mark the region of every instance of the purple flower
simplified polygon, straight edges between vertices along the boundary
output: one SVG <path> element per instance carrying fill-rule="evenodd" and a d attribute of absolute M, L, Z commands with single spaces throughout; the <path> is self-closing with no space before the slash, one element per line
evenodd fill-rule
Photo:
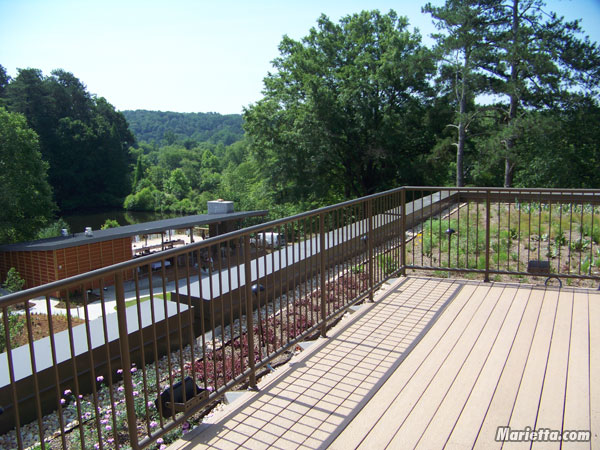
<path fill-rule="evenodd" d="M 106 425 L 105 428 L 107 431 L 111 431 L 112 429 L 111 425 Z"/>
<path fill-rule="evenodd" d="M 104 425 L 107 424 L 108 424 L 109 420 L 107 419 L 103 419 L 99 422 Z"/>
<path fill-rule="evenodd" d="M 132 367 L 130 371 L 132 373 L 133 373 L 137 372 L 137 368 L 136 367 Z"/>
<path fill-rule="evenodd" d="M 158 425 L 156 421 L 152 421 L 151 423 L 150 421 L 150 427 L 153 428 L 157 427 L 157 425 Z"/>
<path fill-rule="evenodd" d="M 60 401 L 61 405 L 65 405 L 66 404 L 66 400 L 63 398 L 61 398 Z"/>
<path fill-rule="evenodd" d="M 94 448 L 97 449 L 99 449 L 100 446 L 99 443 L 95 443 L 97 444 L 94 444 Z"/>
<path fill-rule="evenodd" d="M 105 378 L 101 375 L 96 378 L 96 379 L 98 382 L 102 382 L 104 379 Z"/>
<path fill-rule="evenodd" d="M 161 444 L 159 448 L 159 450 L 166 450 L 167 446 L 163 444 Z"/>
<path fill-rule="evenodd" d="M 122 374 L 123 373 L 123 369 L 118 369 L 117 372 L 117 374 Z"/>
<path fill-rule="evenodd" d="M 117 390 L 119 391 L 117 392 L 122 392 L 124 391 L 124 387 L 123 386 L 119 386 Z"/>
<path fill-rule="evenodd" d="M 69 389 L 67 389 L 64 391 L 64 395 L 67 396 L 72 394 L 72 391 Z"/>
<path fill-rule="evenodd" d="M 79 399 L 83 399 L 83 395 L 81 394 L 79 394 L 78 397 Z"/>
<path fill-rule="evenodd" d="M 132 395 L 135 397 L 139 395 L 139 392 L 137 391 L 133 391 Z"/>
<path fill-rule="evenodd" d="M 151 409 L 155 407 L 154 403 L 152 401 L 148 401 L 147 406 L 147 407 Z"/>
<path fill-rule="evenodd" d="M 160 444 L 159 445 L 164 443 L 164 442 L 163 438 L 158 438 L 156 442 L 158 443 L 156 444 Z"/>

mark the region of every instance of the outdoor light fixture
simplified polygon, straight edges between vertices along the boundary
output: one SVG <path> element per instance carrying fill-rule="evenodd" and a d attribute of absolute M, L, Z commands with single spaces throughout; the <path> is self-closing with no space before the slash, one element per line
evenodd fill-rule
<path fill-rule="evenodd" d="M 446 234 L 450 237 L 457 231 L 452 228 L 448 228 L 446 231 Z"/>
<path fill-rule="evenodd" d="M 254 295 L 258 294 L 259 291 L 264 291 L 265 289 L 263 285 L 259 284 L 253 284 L 251 288 L 252 292 Z"/>
<path fill-rule="evenodd" d="M 160 412 L 159 403 L 162 405 L 162 417 L 167 418 L 173 416 L 175 412 L 179 412 L 184 411 L 190 407 L 195 405 L 208 398 L 208 391 L 195 385 L 193 379 L 189 376 L 185 378 L 185 385 L 180 381 L 172 385 L 173 391 L 173 404 L 171 404 L 171 386 L 167 387 L 159 396 L 155 402 L 156 407 Z M 184 388 L 185 390 L 185 404 L 184 401 Z M 194 387 L 196 391 L 196 396 L 194 393 Z"/>

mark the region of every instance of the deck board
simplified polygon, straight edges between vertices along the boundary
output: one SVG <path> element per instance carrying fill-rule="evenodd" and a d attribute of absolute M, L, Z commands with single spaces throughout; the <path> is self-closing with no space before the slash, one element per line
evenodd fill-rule
<path fill-rule="evenodd" d="M 524 448 L 561 448 L 560 443 L 496 442 L 497 427 L 509 426 L 514 430 L 545 428 L 561 430 L 592 430 L 592 442 L 564 443 L 563 448 L 599 448 L 600 380 L 600 292 L 581 289 L 534 288 L 515 284 L 451 281 L 410 277 L 375 303 L 364 307 L 357 317 L 303 355 L 286 370 L 266 381 L 260 392 L 251 394 L 214 417 L 212 421 L 170 448 L 174 449 L 209 448 L 351 449 Z"/>
<path fill-rule="evenodd" d="M 390 443 L 392 448 L 414 448 L 425 431 L 432 417 L 437 413 L 439 406 L 450 388 L 455 383 L 461 369 L 472 350 L 501 296 L 502 289 L 491 288 L 485 297 L 481 305 L 477 310 L 452 347 L 451 351 L 443 361 L 427 388 L 398 431 Z M 403 408 L 399 404 L 399 409 Z M 426 444 L 423 448 L 427 448 Z"/>
<path fill-rule="evenodd" d="M 526 308 L 521 320 L 509 353 L 497 383 L 492 399 L 484 413 L 486 418 L 478 429 L 474 447 L 483 449 L 494 448 L 500 448 L 502 444 L 494 441 L 498 426 L 508 425 L 531 348 L 534 334 L 538 324 L 543 300 L 543 291 L 537 290 L 530 292 Z M 475 408 L 483 410 L 480 404 L 475 400 Z M 464 440 L 457 443 L 463 444 Z"/>
<path fill-rule="evenodd" d="M 567 381 L 565 399 L 564 430 L 590 430 L 590 378 L 589 363 L 590 359 L 589 346 L 589 324 L 588 297 L 586 293 L 575 292 L 573 302 L 573 314 L 569 354 Z M 581 448 L 581 444 L 573 443 L 563 443 L 562 449 Z"/>
<path fill-rule="evenodd" d="M 465 286 L 459 296 L 448 307 L 437 323 L 440 326 L 434 326 L 414 349 L 411 354 L 394 373 L 388 382 L 383 385 L 378 393 L 378 401 L 373 401 L 366 404 L 360 414 L 347 426 L 336 440 L 331 444 L 330 448 L 343 450 L 347 448 L 347 442 L 361 443 L 370 433 L 377 434 L 377 430 L 373 426 L 373 421 L 380 421 L 384 415 L 390 414 L 390 409 L 404 386 L 412 379 L 416 371 L 434 349 L 441 344 L 441 340 L 445 337 L 444 332 L 457 317 L 465 307 L 475 290 L 475 286 Z M 472 301 L 469 306 L 476 307 L 476 302 Z"/>
<path fill-rule="evenodd" d="M 445 393 L 441 403 L 432 419 L 416 445 L 426 448 L 439 448 L 445 445 L 458 419 L 461 415 L 465 404 L 469 397 L 502 327 L 514 300 L 516 292 L 515 287 L 502 290 L 499 298 L 494 303 L 494 309 L 488 316 L 479 334 L 471 336 L 472 347 L 450 387 Z"/>
<path fill-rule="evenodd" d="M 528 425 L 534 429 L 545 428 L 561 431 L 563 422 L 570 339 L 572 315 L 572 293 L 560 295 L 554 323 L 547 363 L 536 422 Z M 560 449 L 560 442 L 534 442 L 532 448 L 537 449 Z"/>
<path fill-rule="evenodd" d="M 508 425 L 511 429 L 522 430 L 528 427 L 533 427 L 538 413 L 539 403 L 542 393 L 544 377 L 545 375 L 558 303 L 558 293 L 551 292 L 544 295 L 540 317 L 536 328 L 528 357 Z M 523 444 L 513 442 L 504 444 L 503 448 L 525 448 Z M 503 423 L 495 426 L 507 425 Z M 528 449 L 530 444 L 526 443 Z"/>
<path fill-rule="evenodd" d="M 589 294 L 588 308 L 589 316 L 589 332 L 590 336 L 589 340 L 590 344 L 589 354 L 590 386 L 590 419 L 592 435 L 592 450 L 600 450 L 600 383 L 597 381 L 600 380 L 600 291 L 593 297 Z"/>
<path fill-rule="evenodd" d="M 382 448 L 390 444 L 400 430 L 407 430 L 410 425 L 405 422 L 410 416 L 414 422 L 419 420 L 413 412 L 414 408 L 419 404 L 422 396 L 427 390 L 431 382 L 441 365 L 451 352 L 461 334 L 461 327 L 466 328 L 483 302 L 488 291 L 482 290 L 475 290 L 470 294 L 466 307 L 462 309 L 454 322 L 459 326 L 446 328 L 447 332 L 414 373 L 408 372 L 411 389 L 403 389 L 408 384 L 401 384 L 396 377 L 389 382 L 404 387 L 396 396 L 392 404 L 386 413 L 373 427 L 360 444 L 359 448 Z M 341 436 L 340 448 L 347 446 L 347 442 L 342 441 L 345 437 Z M 414 352 L 406 359 L 411 360 L 415 356 Z M 404 367 L 401 367 L 399 376 L 403 375 Z M 460 297 L 468 294 L 462 291 Z"/>
<path fill-rule="evenodd" d="M 445 444 L 447 448 L 464 448 L 472 445 L 475 441 L 495 392 L 500 378 L 515 340 L 522 318 L 527 317 L 525 314 L 530 294 L 529 290 L 519 289 L 515 294 L 510 309 L 484 364 L 481 370 L 457 421 L 454 425 L 452 431 Z"/>

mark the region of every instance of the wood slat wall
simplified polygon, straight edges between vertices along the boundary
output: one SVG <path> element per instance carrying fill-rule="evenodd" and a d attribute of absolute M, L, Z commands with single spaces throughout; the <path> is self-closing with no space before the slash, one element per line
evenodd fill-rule
<path fill-rule="evenodd" d="M 121 262 L 130 260 L 132 256 L 131 237 L 114 240 L 49 251 L 27 251 L 0 252 L 0 273 L 3 281 L 9 269 L 13 266 L 25 281 L 25 288 L 29 288 L 66 278 Z M 112 279 L 107 278 L 104 283 L 112 285 Z M 96 284 L 93 288 L 99 288 Z"/>

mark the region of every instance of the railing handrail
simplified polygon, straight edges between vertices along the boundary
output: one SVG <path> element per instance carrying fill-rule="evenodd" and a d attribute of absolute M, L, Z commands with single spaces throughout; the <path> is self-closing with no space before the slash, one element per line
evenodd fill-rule
<path fill-rule="evenodd" d="M 577 194 L 590 194 L 600 202 L 600 190 L 596 189 L 527 188 L 481 187 L 451 187 L 429 186 L 404 186 L 327 206 L 326 206 L 287 217 L 273 220 L 192 243 L 184 247 L 165 250 L 157 254 L 146 255 L 60 280 L 27 289 L 0 297 L 0 307 L 9 306 L 33 298 L 81 284 L 92 279 L 112 274 L 116 272 L 135 268 L 181 255 L 240 237 L 274 228 L 295 221 L 311 217 L 317 217 L 322 214 L 402 191 L 419 191 L 491 193 L 523 193 L 558 194 L 572 193 Z"/>

